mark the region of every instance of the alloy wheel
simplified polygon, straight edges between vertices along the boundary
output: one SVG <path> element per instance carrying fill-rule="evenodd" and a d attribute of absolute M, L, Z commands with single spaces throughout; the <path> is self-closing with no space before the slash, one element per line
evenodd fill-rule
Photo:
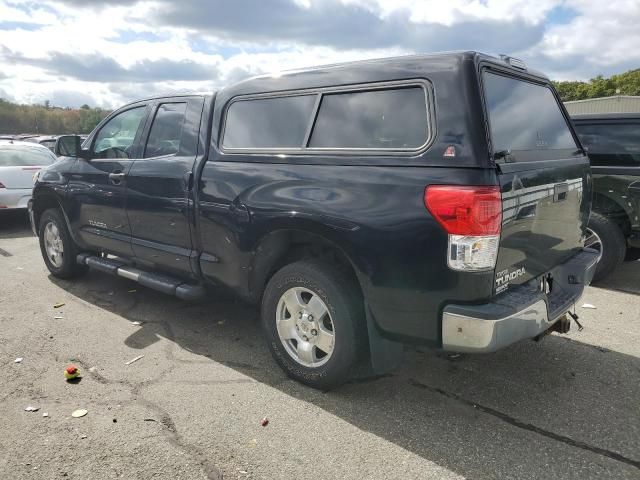
<path fill-rule="evenodd" d="M 335 342 L 335 333 L 333 321 L 326 305 L 317 293 L 303 287 L 295 287 L 284 292 L 277 305 L 276 320 L 278 335 L 288 354 L 298 363 L 306 367 L 315 368 L 322 366 L 330 359 L 334 350 Z"/>

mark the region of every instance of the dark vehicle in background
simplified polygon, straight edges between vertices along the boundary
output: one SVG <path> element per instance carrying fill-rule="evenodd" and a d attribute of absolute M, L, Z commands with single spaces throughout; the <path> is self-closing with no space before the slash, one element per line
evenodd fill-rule
<path fill-rule="evenodd" d="M 418 343 L 450 351 L 488 352 L 553 331 L 567 333 L 570 323 L 567 315 L 591 280 L 599 253 L 582 247 L 590 212 L 591 178 L 588 159 L 580 147 L 568 117 L 548 79 L 515 59 L 468 52 L 404 57 L 336 65 L 249 79 L 208 96 L 186 95 L 145 99 L 122 107 L 107 117 L 81 145 L 79 137 L 60 137 L 57 149 L 66 156 L 38 176 L 30 209 L 33 230 L 39 237 L 44 260 L 52 275 L 70 279 L 91 267 L 185 299 L 202 298 L 208 285 L 224 288 L 261 307 L 261 323 L 274 359 L 292 378 L 323 390 L 343 383 L 359 360 L 367 356 L 378 373 L 398 363 L 405 342 Z"/>
<path fill-rule="evenodd" d="M 586 244 L 601 251 L 602 256 L 597 268 L 595 279 L 599 280 L 611 273 L 624 259 L 629 248 L 640 249 L 640 114 L 609 114 L 576 114 L 572 119 L 582 143 L 587 148 L 591 163 L 594 186 L 592 212 L 589 224 L 589 237 Z M 631 255 L 638 254 L 634 250 Z"/>

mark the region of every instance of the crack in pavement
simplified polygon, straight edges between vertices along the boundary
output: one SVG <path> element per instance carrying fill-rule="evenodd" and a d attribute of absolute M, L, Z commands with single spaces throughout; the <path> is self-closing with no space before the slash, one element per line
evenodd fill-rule
<path fill-rule="evenodd" d="M 222 480 L 223 476 L 220 470 L 210 462 L 205 452 L 195 445 L 186 443 L 178 432 L 174 422 L 170 414 L 159 405 L 145 398 L 141 392 L 142 389 L 157 383 L 170 373 L 176 367 L 174 366 L 157 377 L 157 378 L 135 384 L 126 380 L 117 380 L 109 379 L 103 376 L 95 370 L 91 370 L 86 362 L 78 358 L 71 359 L 83 368 L 93 379 L 102 384 L 118 384 L 129 388 L 132 398 L 131 403 L 142 405 L 156 413 L 159 419 L 156 421 L 164 427 L 163 433 L 171 445 L 184 451 L 198 462 L 209 480 Z M 195 381 L 192 383 L 199 383 Z"/>
<path fill-rule="evenodd" d="M 612 459 L 631 466 L 640 469 L 640 461 L 631 459 L 613 451 L 590 445 L 563 435 L 558 434 L 519 420 L 495 409 L 470 401 L 457 394 L 445 391 L 445 390 L 422 383 L 412 378 L 407 381 L 411 386 L 430 391 L 454 400 L 497 418 L 502 421 L 518 428 L 536 433 L 556 441 Z"/>
<path fill-rule="evenodd" d="M 593 453 L 625 464 L 640 470 L 640 461 L 629 458 L 617 452 L 594 446 L 517 419 L 502 412 L 466 399 L 459 395 L 418 381 L 410 377 L 407 382 L 413 387 L 428 390 L 494 417 L 514 427 L 537 434 L 572 447 Z M 208 455 L 196 445 L 186 443 L 178 432 L 170 415 L 161 406 L 148 400 L 141 394 L 141 390 L 162 380 L 173 368 L 154 379 L 136 384 L 125 381 L 108 380 L 95 372 L 91 372 L 99 383 L 120 383 L 130 388 L 134 401 L 147 407 L 157 415 L 157 422 L 164 427 L 163 432 L 170 443 L 188 453 L 202 467 L 209 480 L 222 479 L 221 471 L 208 460 Z M 154 324 L 164 330 L 164 336 L 168 343 L 164 348 L 165 358 L 173 366 L 180 363 L 192 363 L 192 361 L 177 358 L 175 352 L 177 341 L 172 324 L 165 320 L 150 321 L 139 317 L 136 311 L 139 306 L 138 296 L 132 296 L 129 305 L 111 304 L 106 308 L 114 314 L 130 320 L 139 320 L 149 324 Z M 351 379 L 347 384 L 366 384 L 395 376 L 391 374 L 383 374 Z M 228 367 L 253 371 L 262 369 L 251 364 L 226 360 L 217 362 Z M 210 381 L 205 383 L 249 383 L 254 380 L 241 379 L 228 381 Z M 609 352 L 605 348 L 592 346 L 602 352 Z M 88 291 L 89 295 L 102 294 L 105 292 L 96 292 Z M 458 360 L 458 357 L 452 358 L 444 358 L 452 362 Z M 199 382 L 180 381 L 180 383 L 203 383 Z"/>

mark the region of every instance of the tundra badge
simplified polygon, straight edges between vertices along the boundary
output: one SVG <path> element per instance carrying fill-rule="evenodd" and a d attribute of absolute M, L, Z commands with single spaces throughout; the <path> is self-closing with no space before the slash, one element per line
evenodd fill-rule
<path fill-rule="evenodd" d="M 507 289 L 509 285 L 509 282 L 514 280 L 519 277 L 525 274 L 525 267 L 515 269 L 511 272 L 507 269 L 500 272 L 496 275 L 496 293 L 500 293 Z"/>

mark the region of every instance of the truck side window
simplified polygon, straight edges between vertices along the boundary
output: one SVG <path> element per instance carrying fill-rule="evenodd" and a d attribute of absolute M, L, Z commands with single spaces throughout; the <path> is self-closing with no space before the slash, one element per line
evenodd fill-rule
<path fill-rule="evenodd" d="M 303 143 L 317 95 L 296 95 L 273 98 L 265 98 L 241 100 L 233 102 L 228 109 L 225 125 L 223 141 L 223 147 L 228 149 L 241 148 L 301 148 Z"/>
<path fill-rule="evenodd" d="M 515 161 L 528 161 L 562 159 L 570 156 L 578 149 L 569 126 L 551 89 L 547 86 L 493 73 L 483 72 L 483 80 L 485 100 L 489 121 L 493 152 L 511 152 Z"/>
<path fill-rule="evenodd" d="M 168 103 L 160 104 L 155 115 L 153 122 L 145 148 L 144 158 L 156 157 L 174 155 L 179 152 L 185 118 L 187 103 L 182 103 Z"/>
<path fill-rule="evenodd" d="M 425 92 L 422 87 L 411 87 L 356 92 L 324 94 L 322 99 L 315 126 L 309 144 L 309 148 L 366 149 L 417 149 L 426 143 L 428 136 L 428 124 Z"/>
<path fill-rule="evenodd" d="M 124 111 L 118 114 L 109 120 L 100 130 L 97 134 L 94 143 L 92 158 L 131 158 L 131 148 L 134 142 L 135 137 L 142 120 L 145 116 L 146 106 L 141 106 Z"/>

